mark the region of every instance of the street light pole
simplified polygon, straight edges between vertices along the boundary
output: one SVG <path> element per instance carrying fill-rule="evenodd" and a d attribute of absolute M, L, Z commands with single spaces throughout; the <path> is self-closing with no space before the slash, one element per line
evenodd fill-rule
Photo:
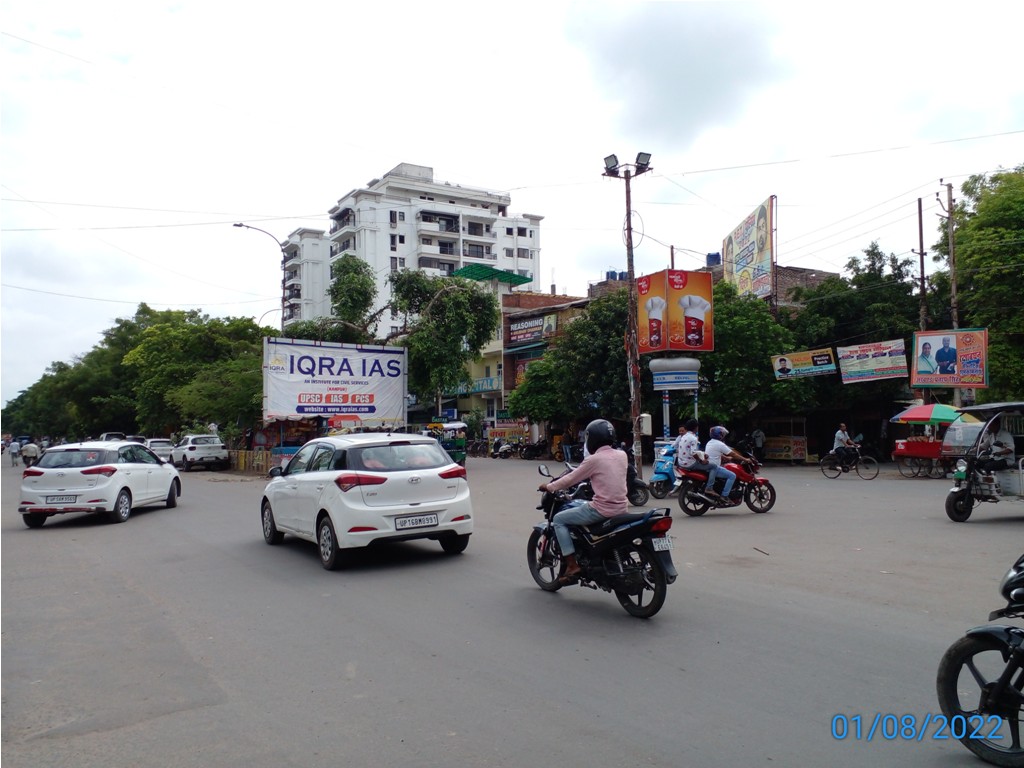
<path fill-rule="evenodd" d="M 281 252 L 282 258 L 282 264 L 285 256 L 285 252 L 279 240 L 271 233 L 266 230 L 243 223 L 233 223 L 234 227 L 244 228 L 260 232 L 272 238 Z M 281 331 L 284 332 L 284 309 L 285 305 L 284 286 L 284 282 L 282 277 L 282 289 L 281 310 L 282 314 L 281 323 Z M 270 312 L 268 311 L 264 316 Z"/>
<path fill-rule="evenodd" d="M 637 297 L 634 267 L 632 226 L 631 179 L 650 170 L 651 154 L 642 152 L 637 155 L 635 164 L 619 164 L 616 155 L 611 155 L 605 158 L 605 171 L 603 175 L 618 178 L 622 168 L 625 183 L 626 205 L 625 231 L 626 237 L 628 288 L 627 329 L 626 336 L 627 370 L 630 398 L 630 410 L 633 438 L 633 458 L 638 477 L 642 479 L 641 408 L 641 389 L 638 340 Z"/>

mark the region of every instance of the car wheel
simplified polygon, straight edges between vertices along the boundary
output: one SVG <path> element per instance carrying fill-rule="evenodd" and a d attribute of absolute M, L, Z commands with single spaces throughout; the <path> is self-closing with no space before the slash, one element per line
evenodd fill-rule
<path fill-rule="evenodd" d="M 40 528 L 46 523 L 47 515 L 39 513 L 28 513 L 22 515 L 25 525 L 30 528 Z"/>
<path fill-rule="evenodd" d="M 344 566 L 343 556 L 339 547 L 334 527 L 329 516 L 325 514 L 318 524 L 317 538 L 322 566 L 328 570 L 338 570 Z"/>
<path fill-rule="evenodd" d="M 272 545 L 280 544 L 283 540 L 284 536 L 276 527 L 271 506 L 269 500 L 264 500 L 261 511 L 261 518 L 264 537 L 267 544 Z"/>
<path fill-rule="evenodd" d="M 440 544 L 444 552 L 451 555 L 459 554 L 465 551 L 469 543 L 470 535 L 467 534 L 463 535 L 451 535 L 440 538 Z"/>
<path fill-rule="evenodd" d="M 173 508 L 177 506 L 177 500 L 180 493 L 180 486 L 179 481 L 175 478 L 171 483 L 165 503 L 167 508 Z"/>
<path fill-rule="evenodd" d="M 130 492 L 126 489 L 122 489 L 116 498 L 113 511 L 108 514 L 109 520 L 114 523 L 122 523 L 128 520 L 131 513 L 132 500 Z"/>
<path fill-rule="evenodd" d="M 181 460 L 181 468 L 183 472 L 189 472 L 191 468 L 187 459 L 183 456 Z"/>

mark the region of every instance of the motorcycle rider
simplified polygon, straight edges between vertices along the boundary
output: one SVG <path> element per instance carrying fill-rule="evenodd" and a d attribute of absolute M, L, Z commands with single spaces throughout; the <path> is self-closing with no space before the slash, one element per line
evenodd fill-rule
<path fill-rule="evenodd" d="M 581 505 L 557 513 L 551 520 L 559 546 L 567 568 L 559 581 L 563 585 L 576 581 L 582 569 L 577 561 L 573 543 L 568 530 L 569 525 L 584 526 L 627 513 L 628 503 L 626 491 L 627 465 L 628 461 L 626 452 L 615 449 L 616 439 L 615 429 L 608 420 L 598 419 L 589 423 L 584 433 L 584 443 L 588 454 L 581 464 L 569 473 L 538 486 L 540 491 L 553 492 L 567 488 L 589 479 L 594 495 L 592 500 Z"/>
<path fill-rule="evenodd" d="M 713 467 L 713 471 L 709 473 L 708 481 L 704 491 L 704 495 L 715 500 L 720 500 L 727 505 L 734 506 L 740 503 L 739 499 L 733 502 L 729 497 L 737 476 L 730 470 L 723 467 L 723 460 L 733 458 L 743 463 L 747 463 L 747 458 L 742 454 L 730 448 L 724 441 L 729 432 L 724 426 L 715 426 L 710 429 L 710 439 L 705 447 L 709 462 Z M 725 482 L 721 496 L 713 490 L 714 483 L 717 477 L 725 477 Z"/>

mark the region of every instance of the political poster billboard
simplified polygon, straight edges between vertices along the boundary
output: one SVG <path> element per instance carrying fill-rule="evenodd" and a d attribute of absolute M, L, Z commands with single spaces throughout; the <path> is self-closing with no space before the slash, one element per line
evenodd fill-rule
<path fill-rule="evenodd" d="M 314 417 L 343 418 L 353 427 L 401 426 L 406 424 L 407 353 L 405 348 L 365 345 L 355 345 L 282 338 L 263 338 L 263 422 Z"/>
<path fill-rule="evenodd" d="M 714 328 L 712 288 L 712 276 L 710 272 L 695 272 L 680 270 L 665 270 L 637 278 L 638 347 L 640 354 L 668 350 L 693 352 L 714 350 Z"/>
<path fill-rule="evenodd" d="M 773 242 L 772 233 L 774 229 L 774 196 L 771 196 L 741 221 L 739 225 L 724 238 L 722 249 L 723 278 L 735 285 L 740 295 L 752 295 L 762 299 L 773 294 L 772 270 L 774 262 Z"/>
<path fill-rule="evenodd" d="M 781 380 L 836 373 L 836 366 L 834 356 L 830 348 L 793 352 L 786 355 L 772 356 L 771 360 L 776 380 Z"/>
<path fill-rule="evenodd" d="M 943 387 L 988 388 L 987 351 L 987 329 L 980 328 L 915 332 L 910 383 L 912 388 Z"/>
<path fill-rule="evenodd" d="M 844 384 L 891 378 L 907 377 L 908 373 L 905 343 L 903 339 L 890 340 L 844 347 L 837 347 L 837 353 L 841 378 Z"/>

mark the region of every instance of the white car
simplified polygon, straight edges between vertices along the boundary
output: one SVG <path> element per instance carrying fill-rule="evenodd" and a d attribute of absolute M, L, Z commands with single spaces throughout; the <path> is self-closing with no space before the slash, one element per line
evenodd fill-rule
<path fill-rule="evenodd" d="M 437 540 L 444 551 L 452 555 L 464 552 L 473 531 L 473 515 L 466 469 L 455 462 L 433 438 L 404 434 L 360 433 L 315 439 L 302 446 L 284 468 L 276 467 L 270 471 L 271 479 L 265 489 L 261 507 L 262 528 L 267 544 L 279 544 L 286 533 L 318 544 L 322 567 L 332 571 L 345 565 L 345 551 L 384 542 L 423 539 Z"/>
<path fill-rule="evenodd" d="M 161 503 L 174 508 L 181 493 L 180 479 L 173 465 L 163 462 L 151 451 L 139 443 L 122 441 L 93 441 L 54 446 L 46 450 L 34 464 L 23 471 L 19 510 L 26 525 L 31 528 L 41 527 L 49 516 L 68 513 L 105 513 L 112 522 L 120 523 L 126 521 L 134 508 Z"/>
<path fill-rule="evenodd" d="M 171 452 L 173 447 L 173 443 L 170 439 L 162 438 L 155 438 L 146 440 L 146 446 L 160 458 L 166 461 L 171 461 Z"/>
<path fill-rule="evenodd" d="M 185 435 L 171 451 L 171 460 L 173 464 L 180 465 L 181 469 L 186 472 L 197 466 L 226 469 L 230 467 L 230 460 L 228 450 L 218 435 Z"/>

